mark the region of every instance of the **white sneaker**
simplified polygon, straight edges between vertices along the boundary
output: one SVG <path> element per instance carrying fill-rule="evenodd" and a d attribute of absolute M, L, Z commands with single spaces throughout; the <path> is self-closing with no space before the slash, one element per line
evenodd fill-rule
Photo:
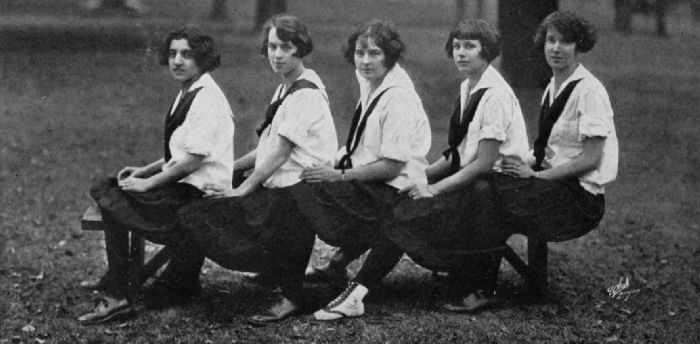
<path fill-rule="evenodd" d="M 364 305 L 362 300 L 369 290 L 366 287 L 356 282 L 351 282 L 342 293 L 325 307 L 314 313 L 315 320 L 328 321 L 335 320 L 346 317 L 356 317 L 364 314 Z"/>

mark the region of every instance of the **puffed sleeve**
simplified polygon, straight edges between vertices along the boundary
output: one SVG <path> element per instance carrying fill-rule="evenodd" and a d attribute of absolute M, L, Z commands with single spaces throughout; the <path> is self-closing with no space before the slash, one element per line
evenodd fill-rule
<path fill-rule="evenodd" d="M 382 114 L 381 129 L 382 135 L 380 149 L 378 155 L 382 158 L 405 162 L 409 161 L 411 157 L 411 149 L 414 135 L 420 131 L 418 119 L 418 115 L 411 105 L 412 101 L 404 91 L 396 90 L 383 95 L 386 99 L 385 105 L 382 109 L 384 113 Z"/>
<path fill-rule="evenodd" d="M 224 140 L 230 140 L 230 137 L 222 137 L 223 133 L 218 129 L 227 127 L 224 122 L 233 120 L 230 116 L 230 111 L 226 99 L 221 97 L 212 90 L 204 87 L 196 96 L 187 115 L 186 121 L 182 124 L 187 126 L 184 141 L 184 149 L 189 153 L 197 155 L 210 156 L 217 142 Z"/>
<path fill-rule="evenodd" d="M 612 130 L 611 125 L 613 114 L 607 93 L 591 89 L 581 95 L 577 109 L 579 118 L 579 141 L 592 137 L 605 137 L 609 136 Z"/>
<path fill-rule="evenodd" d="M 330 111 L 328 104 L 321 91 L 312 89 L 303 89 L 295 92 L 287 97 L 275 116 L 275 121 L 279 121 L 277 129 L 278 135 L 286 138 L 298 146 L 305 146 L 304 143 L 307 139 L 314 124 L 322 121 L 324 115 Z"/>
<path fill-rule="evenodd" d="M 501 142 L 505 141 L 507 136 L 506 132 L 512 120 L 513 112 L 507 94 L 502 92 L 487 92 L 487 96 L 483 98 L 479 107 L 483 115 L 481 118 L 482 121 L 479 127 L 478 140 L 491 139 Z"/>

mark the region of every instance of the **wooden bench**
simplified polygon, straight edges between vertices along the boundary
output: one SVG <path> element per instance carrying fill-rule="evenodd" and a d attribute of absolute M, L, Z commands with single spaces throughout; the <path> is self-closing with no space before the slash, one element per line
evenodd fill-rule
<path fill-rule="evenodd" d="M 526 281 L 528 293 L 532 296 L 542 297 L 546 295 L 548 286 L 547 275 L 548 270 L 547 265 L 548 250 L 546 241 L 531 238 L 527 238 L 527 264 L 510 246 L 505 245 L 502 251 L 503 258 L 511 264 L 518 274 L 522 276 Z M 137 232 L 130 232 L 129 248 L 129 260 L 130 264 L 129 279 L 129 295 L 134 296 L 140 292 L 141 287 L 146 280 L 154 275 L 156 271 L 166 264 L 169 259 L 169 250 L 166 246 L 147 262 L 145 262 L 145 240 Z M 100 210 L 94 205 L 88 208 L 82 217 L 81 222 L 81 230 L 102 231 L 105 227 Z"/>
<path fill-rule="evenodd" d="M 145 262 L 145 240 L 139 233 L 131 231 L 129 241 L 129 290 L 128 292 L 131 297 L 135 297 L 141 290 L 141 288 L 148 278 L 152 277 L 161 267 L 167 263 L 170 257 L 170 253 L 168 247 L 162 249 L 147 262 Z M 96 205 L 92 205 L 86 210 L 81 219 L 81 229 L 88 231 L 104 231 L 105 227 L 100 210 Z"/>

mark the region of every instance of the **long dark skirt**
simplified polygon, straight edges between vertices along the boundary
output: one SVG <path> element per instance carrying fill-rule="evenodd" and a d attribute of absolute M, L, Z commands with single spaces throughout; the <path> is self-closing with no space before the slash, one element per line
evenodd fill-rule
<path fill-rule="evenodd" d="M 534 238 L 556 242 L 570 240 L 586 234 L 598 226 L 604 214 L 605 204 L 603 194 L 595 195 L 583 189 L 576 178 L 559 181 L 553 181 L 535 178 L 517 178 L 496 172 L 490 181 L 499 196 L 504 220 L 513 231 Z"/>
<path fill-rule="evenodd" d="M 294 199 L 298 210 L 306 219 L 319 238 L 330 245 L 338 247 L 360 247 L 369 248 L 375 237 L 384 218 L 390 213 L 390 209 L 401 199 L 407 197 L 398 194 L 396 189 L 382 182 L 371 182 L 351 181 L 349 182 L 317 183 L 300 183 L 289 188 L 290 192 Z"/>
<path fill-rule="evenodd" d="M 203 193 L 194 186 L 184 183 L 172 183 L 144 192 L 131 192 L 120 189 L 116 178 L 107 178 L 96 181 L 90 188 L 90 194 L 101 210 L 104 220 L 123 230 L 139 231 L 147 240 L 160 244 L 169 245 L 185 240 L 175 223 L 176 215 L 179 208 L 194 201 L 201 199 Z"/>
<path fill-rule="evenodd" d="M 185 231 L 204 256 L 224 267 L 232 270 L 267 273 L 282 289 L 282 294 L 290 300 L 302 303 L 306 296 L 303 290 L 303 274 L 309 260 L 314 242 L 314 235 L 304 217 L 294 209 L 294 202 L 290 195 L 288 188 L 260 188 L 245 197 L 210 199 L 195 202 L 181 209 L 178 214 L 178 220 L 181 228 Z"/>
<path fill-rule="evenodd" d="M 459 271 L 467 266 L 477 257 L 497 251 L 511 234 L 500 220 L 496 194 L 487 181 L 478 180 L 465 188 L 430 198 L 415 200 L 408 199 L 400 202 L 394 207 L 392 214 L 382 226 L 382 233 L 399 247 L 415 262 L 431 270 L 446 271 Z"/>
<path fill-rule="evenodd" d="M 205 256 L 225 268 L 242 271 L 258 272 L 263 270 L 269 262 L 268 245 L 273 237 L 280 237 L 285 234 L 276 232 L 289 228 L 295 227 L 306 231 L 306 226 L 293 220 L 291 211 L 293 202 L 284 188 L 260 188 L 245 197 L 204 199 L 182 208 L 178 213 L 178 221 L 183 230 L 187 231 L 194 242 Z"/>

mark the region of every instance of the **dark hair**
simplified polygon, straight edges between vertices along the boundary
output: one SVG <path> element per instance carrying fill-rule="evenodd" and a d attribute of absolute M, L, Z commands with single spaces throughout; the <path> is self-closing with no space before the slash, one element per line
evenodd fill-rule
<path fill-rule="evenodd" d="M 213 70 L 220 66 L 220 55 L 217 50 L 212 38 L 201 30 L 194 27 L 185 27 L 168 34 L 159 50 L 158 61 L 160 65 L 168 65 L 170 45 L 173 40 L 186 39 L 193 53 L 195 63 L 203 74 Z"/>
<path fill-rule="evenodd" d="M 402 56 L 406 49 L 398 33 L 391 24 L 381 21 L 371 21 L 361 25 L 348 37 L 347 45 L 344 50 L 344 57 L 351 65 L 355 66 L 354 56 L 358 39 L 372 38 L 374 42 L 385 54 L 385 67 L 391 69 Z"/>
<path fill-rule="evenodd" d="M 293 56 L 301 58 L 312 52 L 313 48 L 312 40 L 306 25 L 302 23 L 298 17 L 287 14 L 278 14 L 269 19 L 265 24 L 263 28 L 263 33 L 261 53 L 264 57 L 268 57 L 267 46 L 269 33 L 272 27 L 276 28 L 277 37 L 284 42 L 291 42 L 297 49 Z"/>
<path fill-rule="evenodd" d="M 445 50 L 449 58 L 453 58 L 453 43 L 454 39 L 471 40 L 479 40 L 482 48 L 480 56 L 490 63 L 494 59 L 500 54 L 501 50 L 500 41 L 500 37 L 496 31 L 485 21 L 480 19 L 466 19 L 468 20 L 461 21 L 450 33 L 445 46 Z"/>
<path fill-rule="evenodd" d="M 565 42 L 574 43 L 576 51 L 583 53 L 590 51 L 594 46 L 597 39 L 597 35 L 592 25 L 587 21 L 570 12 L 564 11 L 557 11 L 548 15 L 539 26 L 534 37 L 534 41 L 536 48 L 542 50 L 544 46 L 548 29 L 553 28 L 557 30 L 562 35 Z"/>

